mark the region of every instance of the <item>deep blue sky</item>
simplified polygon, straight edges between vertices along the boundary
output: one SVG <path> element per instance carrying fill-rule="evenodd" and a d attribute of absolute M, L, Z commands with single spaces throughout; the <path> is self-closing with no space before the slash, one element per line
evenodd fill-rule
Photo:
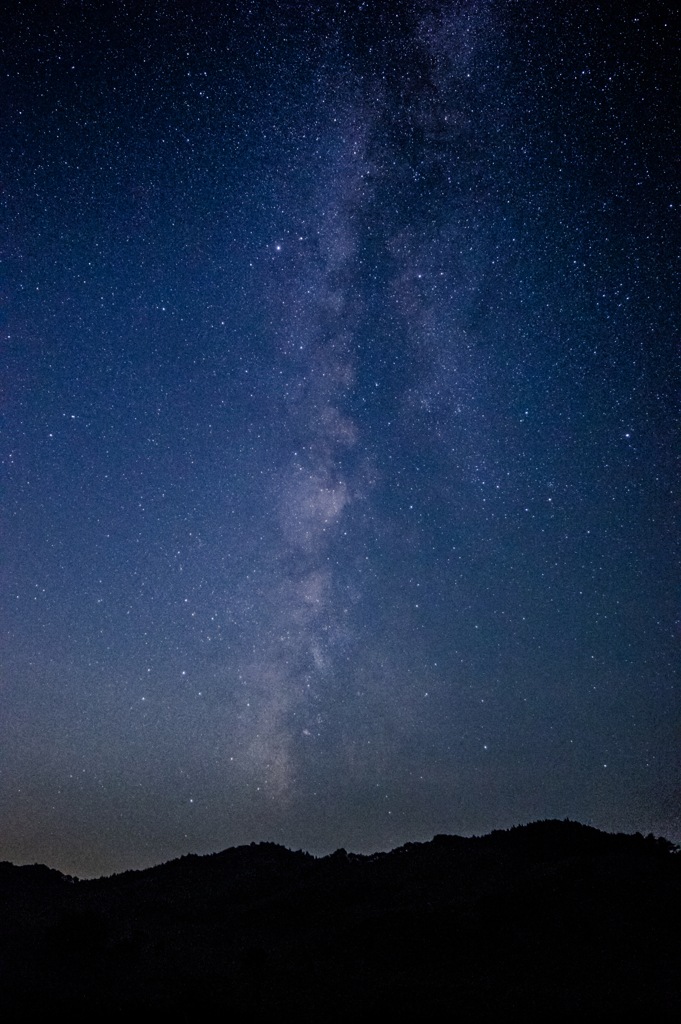
<path fill-rule="evenodd" d="M 15 4 L 3 28 L 1 189 L 2 647 L 0 678 L 0 859 L 42 863 L 90 876 L 265 838 L 318 852 L 386 848 L 444 831 L 471 834 L 538 818 L 568 816 L 603 828 L 681 836 L 678 743 L 678 404 L 679 234 L 678 27 L 668 4 L 502 3 L 130 3 Z"/>

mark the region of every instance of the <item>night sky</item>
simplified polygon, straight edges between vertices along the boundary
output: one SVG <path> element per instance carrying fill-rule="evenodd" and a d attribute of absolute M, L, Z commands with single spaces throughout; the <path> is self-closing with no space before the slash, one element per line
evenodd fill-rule
<path fill-rule="evenodd" d="M 318 3 L 12 3 L 2 29 L 0 342 L 2 443 L 0 715 L 0 858 L 91 876 L 265 839 L 322 854 L 341 846 L 366 853 L 445 832 L 469 835 L 545 817 L 568 817 L 609 830 L 681 836 L 679 771 L 678 372 L 680 168 L 678 25 L 671 4 L 504 2 Z"/>

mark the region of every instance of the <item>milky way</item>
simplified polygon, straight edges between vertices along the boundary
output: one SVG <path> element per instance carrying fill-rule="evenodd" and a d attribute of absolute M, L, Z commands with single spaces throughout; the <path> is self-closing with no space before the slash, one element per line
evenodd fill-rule
<path fill-rule="evenodd" d="M 6 213 L 0 301 L 4 378 L 3 647 L 0 771 L 1 857 L 91 875 L 266 838 L 322 853 L 340 846 L 367 851 L 446 831 L 470 834 L 537 818 L 569 816 L 600 827 L 679 834 L 676 770 L 678 604 L 673 566 L 679 537 L 674 523 L 678 192 L 673 175 L 677 31 L 662 6 L 632 16 L 616 7 L 488 3 L 301 5 L 242 4 L 163 7 L 147 3 L 126 11 L 13 12 L 5 54 L 3 183 Z"/>

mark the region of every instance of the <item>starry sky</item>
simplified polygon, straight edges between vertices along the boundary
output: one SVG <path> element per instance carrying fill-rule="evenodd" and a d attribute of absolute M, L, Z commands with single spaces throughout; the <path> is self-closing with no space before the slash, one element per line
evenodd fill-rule
<path fill-rule="evenodd" d="M 545 817 L 569 817 L 606 829 L 680 836 L 678 663 L 678 400 L 679 238 L 678 25 L 671 5 L 520 2 L 68 2 L 10 4 L 2 42 L 0 338 L 2 444 L 0 716 L 0 859 L 42 863 L 87 877 L 264 839 L 322 854 L 339 847 L 367 853 L 445 832 L 469 835 Z"/>

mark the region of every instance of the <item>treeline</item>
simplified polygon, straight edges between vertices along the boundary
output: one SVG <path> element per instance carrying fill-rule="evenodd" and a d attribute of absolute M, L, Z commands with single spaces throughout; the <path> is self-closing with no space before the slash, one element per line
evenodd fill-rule
<path fill-rule="evenodd" d="M 93 1013 L 146 1009 L 193 1016 L 198 1012 L 277 1014 L 287 1005 L 301 1021 L 390 1013 L 398 1019 L 435 1012 L 456 1013 L 463 1021 L 516 1014 L 553 1017 L 675 1012 L 681 1009 L 681 946 L 678 923 L 681 906 L 681 857 L 672 843 L 662 838 L 608 834 L 571 821 L 544 821 L 476 838 L 442 836 L 369 857 L 338 851 L 322 859 L 267 843 L 236 848 L 205 857 L 189 856 L 146 870 L 82 882 L 41 866 L 0 865 L 0 1003 L 24 1014 L 59 1010 Z"/>

